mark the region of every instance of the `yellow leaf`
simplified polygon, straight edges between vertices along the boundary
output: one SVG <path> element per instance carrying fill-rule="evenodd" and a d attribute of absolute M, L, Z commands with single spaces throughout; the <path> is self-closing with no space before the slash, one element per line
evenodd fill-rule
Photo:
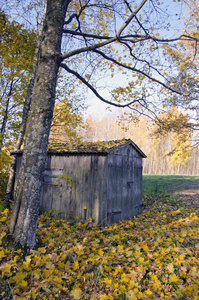
<path fill-rule="evenodd" d="M 54 269 L 55 267 L 55 265 L 51 262 L 47 261 L 49 262 L 46 262 L 46 269 Z"/>
<path fill-rule="evenodd" d="M 38 248 L 38 251 L 44 253 L 46 252 L 46 248 L 44 247 L 40 247 L 42 248 Z"/>
<path fill-rule="evenodd" d="M 23 265 L 24 269 L 27 270 L 29 266 L 29 263 L 25 261 L 24 260 Z"/>
<path fill-rule="evenodd" d="M 179 278 L 174 274 L 169 277 L 169 281 L 170 283 L 174 282 L 178 282 L 179 280 Z"/>
<path fill-rule="evenodd" d="M 56 277 L 54 280 L 57 284 L 60 283 L 62 283 L 62 278 L 60 277 Z"/>
<path fill-rule="evenodd" d="M 105 300 L 110 299 L 108 298 L 110 297 L 105 294 L 104 294 L 100 296 L 100 300 Z"/>
<path fill-rule="evenodd" d="M 174 266 L 171 264 L 170 263 L 167 267 L 167 268 L 170 273 L 174 273 Z"/>
<path fill-rule="evenodd" d="M 10 272 L 11 266 L 10 264 L 6 263 L 0 266 L 0 270 L 2 273 L 2 277 L 3 277 L 5 272 L 8 273 Z"/>
<path fill-rule="evenodd" d="M 143 257 L 139 257 L 138 261 L 139 263 L 143 263 L 144 262 L 144 258 Z"/>
<path fill-rule="evenodd" d="M 149 249 L 147 245 L 144 245 L 143 248 L 144 251 L 147 252 L 149 251 Z"/>
<path fill-rule="evenodd" d="M 77 286 L 74 286 L 73 290 L 71 291 L 70 296 L 74 298 L 71 299 L 77 300 L 82 299 L 82 294 L 83 294 L 81 289 Z"/>
<path fill-rule="evenodd" d="M 126 286 L 125 285 L 121 285 L 120 288 L 121 291 L 124 292 L 126 291 Z"/>
<path fill-rule="evenodd" d="M 31 259 L 31 256 L 26 256 L 25 258 L 26 262 L 30 263 Z"/>
<path fill-rule="evenodd" d="M 111 285 L 112 281 L 111 279 L 107 278 L 105 278 L 104 281 L 105 283 Z"/>
<path fill-rule="evenodd" d="M 100 249 L 99 248 L 98 253 L 101 257 L 102 256 L 104 255 L 104 252 Z"/>
<path fill-rule="evenodd" d="M 25 288 L 27 285 L 28 284 L 27 281 L 23 280 L 19 283 L 21 288 Z"/>
<path fill-rule="evenodd" d="M 123 245 L 118 245 L 117 248 L 119 250 L 123 250 Z"/>
<path fill-rule="evenodd" d="M 18 284 L 19 283 L 23 281 L 27 276 L 27 274 L 25 273 L 20 273 L 22 272 L 18 273 L 11 279 Z"/>
<path fill-rule="evenodd" d="M 128 283 L 130 281 L 129 276 L 128 278 L 126 274 L 122 274 L 121 278 L 121 282 L 124 283 Z"/>
<path fill-rule="evenodd" d="M 78 261 L 74 261 L 73 266 L 72 267 L 74 271 L 77 270 L 77 269 L 79 265 Z"/>
<path fill-rule="evenodd" d="M 5 254 L 4 250 L 1 250 L 0 253 L 0 258 L 2 258 Z"/>
<path fill-rule="evenodd" d="M 149 296 L 153 295 L 152 294 L 152 291 L 149 289 L 148 289 L 144 292 Z"/>

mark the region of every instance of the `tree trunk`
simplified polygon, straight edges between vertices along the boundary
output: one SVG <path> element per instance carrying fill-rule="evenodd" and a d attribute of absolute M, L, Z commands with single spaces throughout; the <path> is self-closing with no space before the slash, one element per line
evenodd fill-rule
<path fill-rule="evenodd" d="M 9 92 L 7 96 L 6 106 L 5 108 L 4 115 L 1 128 L 0 135 L 0 154 L 1 154 L 3 143 L 5 135 L 6 128 L 8 117 L 9 104 L 11 95 L 12 94 L 13 80 L 12 80 L 10 84 L 10 88 Z"/>
<path fill-rule="evenodd" d="M 40 201 L 42 184 L 43 180 L 43 175 L 47 153 L 48 140 L 53 114 L 55 99 L 55 92 L 58 70 L 60 62 L 59 55 L 61 48 L 62 31 L 66 12 L 70 0 L 48 0 L 46 17 L 44 21 L 44 26 L 43 39 L 41 44 L 40 57 L 35 83 L 34 85 L 30 109 L 27 122 L 25 142 L 19 175 L 16 185 L 15 198 L 15 202 L 12 213 L 10 224 L 10 231 L 16 242 L 27 248 L 33 248 L 35 244 L 35 238 Z"/>
<path fill-rule="evenodd" d="M 37 72 L 38 64 L 38 60 L 41 43 L 43 35 L 44 20 L 46 13 L 46 4 L 45 6 L 43 19 L 41 23 L 36 46 L 33 61 L 33 68 L 31 78 L 29 83 L 27 92 L 23 109 L 22 123 L 21 123 L 17 140 L 14 151 L 16 151 L 20 150 L 24 137 L 26 126 L 31 100 L 33 88 L 34 85 Z M 9 173 L 9 177 L 7 185 L 6 194 L 4 200 L 4 207 L 9 208 L 10 208 L 10 200 L 11 202 L 14 187 L 16 164 L 17 159 L 16 155 L 13 155 Z"/>

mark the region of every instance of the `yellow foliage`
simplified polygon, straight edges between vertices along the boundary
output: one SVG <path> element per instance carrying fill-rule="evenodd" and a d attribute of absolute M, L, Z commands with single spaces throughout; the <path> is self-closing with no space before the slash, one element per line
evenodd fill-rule
<path fill-rule="evenodd" d="M 82 291 L 76 284 L 70 294 L 70 296 L 72 296 L 74 300 L 78 300 L 82 298 L 83 291 L 82 293 Z"/>
<path fill-rule="evenodd" d="M 170 283 L 174 282 L 178 282 L 179 280 L 179 278 L 174 274 L 172 275 L 170 275 L 169 280 Z"/>
<path fill-rule="evenodd" d="M 79 264 L 78 261 L 75 261 L 73 264 L 73 269 L 74 271 L 78 269 Z"/>

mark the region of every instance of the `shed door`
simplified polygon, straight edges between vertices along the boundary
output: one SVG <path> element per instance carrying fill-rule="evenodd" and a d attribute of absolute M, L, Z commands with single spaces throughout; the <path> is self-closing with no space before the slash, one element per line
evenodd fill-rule
<path fill-rule="evenodd" d="M 107 224 L 117 223 L 122 220 L 127 220 L 135 215 L 134 198 L 134 168 L 133 157 L 128 154 L 124 155 L 111 155 L 108 160 L 108 188 L 107 192 L 108 196 L 107 201 Z"/>
<path fill-rule="evenodd" d="M 107 222 L 108 224 L 117 223 L 121 220 L 122 220 L 122 187 L 123 175 L 122 160 L 122 156 L 120 155 L 115 155 L 113 154 L 109 157 L 108 162 L 108 190 L 107 196 L 108 194 L 107 201 Z"/>

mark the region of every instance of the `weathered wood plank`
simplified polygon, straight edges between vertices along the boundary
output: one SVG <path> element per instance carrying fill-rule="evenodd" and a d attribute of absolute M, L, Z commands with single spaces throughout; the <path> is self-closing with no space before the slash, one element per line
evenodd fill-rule
<path fill-rule="evenodd" d="M 44 174 L 44 178 L 41 203 L 41 210 L 48 210 L 55 209 L 59 218 L 86 220 L 93 219 L 99 225 L 105 225 L 110 224 L 131 218 L 141 212 L 142 204 L 142 163 L 143 153 L 138 150 L 133 144 L 129 143 L 112 149 L 111 151 L 103 154 L 97 153 L 67 153 L 60 155 L 52 154 L 48 154 Z M 17 175 L 19 170 L 21 156 L 19 154 L 17 166 Z"/>

